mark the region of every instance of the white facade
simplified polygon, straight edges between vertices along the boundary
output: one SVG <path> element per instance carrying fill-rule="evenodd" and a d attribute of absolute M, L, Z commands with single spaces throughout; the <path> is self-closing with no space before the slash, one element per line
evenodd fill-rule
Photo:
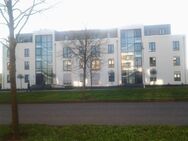
<path fill-rule="evenodd" d="M 144 80 L 147 85 L 155 84 L 159 85 L 176 84 L 187 84 L 187 82 L 186 77 L 187 79 L 186 72 L 186 59 L 185 40 L 184 36 L 178 35 L 167 35 L 159 36 L 161 35 L 157 35 L 153 36 L 143 37 L 143 44 L 144 48 L 143 50 L 144 58 L 144 62 L 143 66 L 145 74 L 145 78 Z M 157 73 L 156 75 L 157 79 L 157 81 L 153 82 L 150 81 L 150 71 L 152 68 L 156 69 Z M 149 42 L 155 42 L 156 46 L 156 50 L 155 52 L 151 52 L 149 49 Z M 156 66 L 152 67 L 150 66 L 149 61 L 150 57 L 155 57 L 156 59 Z M 179 81 L 175 81 L 174 78 L 175 72 L 180 72 L 181 76 L 181 80 Z M 173 50 L 173 41 L 179 41 L 179 50 Z M 178 65 L 174 65 L 173 58 L 175 57 L 179 57 L 180 59 L 180 64 Z"/>
<path fill-rule="evenodd" d="M 119 52 L 120 54 L 120 50 L 118 48 L 118 40 L 117 38 L 105 39 L 107 38 L 103 39 L 105 43 L 100 46 L 101 52 L 102 52 L 100 58 L 101 61 L 100 66 L 100 71 L 93 71 L 93 77 L 95 77 L 95 75 L 98 82 L 94 83 L 93 82 L 93 86 L 115 86 L 120 85 L 120 81 L 121 75 L 120 76 L 121 70 L 119 69 L 121 64 L 119 61 L 120 57 Z M 69 78 L 71 82 L 70 83 L 74 86 L 82 86 L 82 82 L 80 80 L 80 74 L 83 74 L 83 70 L 81 69 L 79 69 L 79 62 L 78 58 L 75 57 L 71 58 L 63 58 L 63 47 L 65 47 L 65 43 L 63 43 L 67 41 L 56 41 L 55 44 L 55 51 L 53 52 L 56 52 L 54 58 L 55 60 L 54 71 L 56 75 L 56 79 L 54 83 L 58 85 L 64 85 L 67 80 L 68 82 L 67 77 Z M 65 60 L 70 60 L 72 65 L 71 67 L 71 71 L 64 71 L 63 68 L 63 61 Z M 116 73 L 115 79 L 114 82 L 109 82 L 108 79 L 108 72 L 109 72 L 112 71 Z M 110 54 L 108 54 L 108 44 L 113 44 L 114 46 L 114 53 Z M 113 68 L 109 68 L 108 65 L 108 59 L 113 59 L 114 61 L 114 66 Z M 86 80 L 86 85 L 89 86 L 90 86 L 91 82 L 90 81 L 90 77 L 88 73 L 88 76 Z"/>
<path fill-rule="evenodd" d="M 160 26 L 160 32 L 157 27 L 152 27 L 146 30 L 144 26 L 127 27 L 113 30 L 113 36 L 110 36 L 111 30 L 107 31 L 99 31 L 103 34 L 103 32 L 108 33 L 101 39 L 105 42 L 100 47 L 101 52 L 100 59 L 100 69 L 96 71 L 93 71 L 93 86 L 114 86 L 131 84 L 135 84 L 137 83 L 147 85 L 164 85 L 171 84 L 176 85 L 187 84 L 186 56 L 185 39 L 184 35 L 171 35 L 168 26 Z M 16 51 L 16 76 L 21 74 L 25 77 L 22 79 L 17 79 L 17 88 L 27 88 L 28 80 L 29 78 L 30 85 L 37 85 L 37 81 L 41 80 L 36 78 L 39 73 L 37 69 L 38 64 L 50 66 L 52 70 L 44 67 L 42 69 L 55 74 L 52 79 L 51 85 L 60 86 L 72 85 L 77 87 L 82 86 L 81 76 L 83 73 L 81 69 L 79 69 L 79 59 L 74 57 L 70 58 L 63 58 L 63 48 L 66 47 L 67 41 L 66 37 L 61 39 L 57 39 L 55 31 L 37 31 L 30 35 L 33 39 L 30 41 L 24 41 L 17 44 Z M 52 54 L 52 63 L 47 56 L 47 65 L 44 57 L 40 58 L 40 54 L 44 56 L 44 50 L 40 49 L 40 45 L 37 45 L 36 36 L 48 35 L 52 37 L 49 45 L 52 50 L 45 52 Z M 8 66 L 9 58 L 7 58 L 7 49 L 4 47 L 3 56 L 3 71 L 2 88 L 6 89 L 10 88 L 10 84 L 8 81 Z M 66 72 L 64 69 L 63 62 L 67 60 L 71 61 L 71 70 Z M 124 42 L 128 41 L 127 46 L 129 49 L 133 44 L 133 52 L 124 50 Z M 109 73 L 114 71 L 114 80 L 109 80 Z M 86 81 L 87 86 L 91 86 L 90 77 L 88 74 Z M 108 49 L 109 44 L 113 46 L 114 51 L 109 54 Z M 141 48 L 140 52 L 136 52 L 136 44 L 140 44 Z M 139 29 L 141 32 L 139 41 L 136 41 Z M 114 62 L 113 66 L 109 67 L 109 62 L 110 58 Z M 135 38 L 124 37 L 127 33 Z M 47 36 L 44 41 L 41 41 L 41 47 L 48 38 Z M 175 43 L 177 45 L 177 49 L 173 49 Z M 152 65 L 151 63 L 151 58 L 155 59 Z M 30 67 L 26 69 L 25 66 L 28 63 Z M 132 59 L 125 60 L 126 57 L 131 57 Z M 141 59 L 141 64 L 138 64 L 140 57 Z M 150 45 L 154 46 L 151 51 Z M 142 76 L 137 77 L 137 73 Z M 125 30 L 125 34 L 121 32 Z M 61 33 L 64 37 L 64 32 Z M 25 78 L 27 74 L 28 79 Z M 129 43 L 129 39 L 132 44 Z M 38 59 L 36 56 L 38 53 Z M 43 59 L 43 62 L 40 60 Z"/>

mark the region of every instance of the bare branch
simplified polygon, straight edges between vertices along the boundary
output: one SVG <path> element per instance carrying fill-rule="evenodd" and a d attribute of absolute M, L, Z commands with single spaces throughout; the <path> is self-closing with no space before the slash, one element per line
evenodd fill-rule
<path fill-rule="evenodd" d="M 7 25 L 9 25 L 9 21 L 8 20 L 4 14 L 5 13 L 1 10 L 3 9 L 0 9 L 0 13 L 5 21 L 6 21 Z"/>
<path fill-rule="evenodd" d="M 36 5 L 35 0 L 33 0 L 33 4 L 28 14 L 28 15 L 22 25 L 17 34 L 19 37 L 19 35 L 21 31 L 24 27 L 29 19 L 31 15 L 32 11 L 37 4 Z M 20 22 L 21 22 L 21 21 L 20 20 Z"/>
<path fill-rule="evenodd" d="M 30 14 L 32 15 L 46 11 L 52 8 L 53 8 L 61 2 L 58 2 L 48 7 L 38 10 L 34 10 L 31 12 L 34 12 Z M 45 0 L 44 0 L 37 5 L 39 5 L 45 2 Z M 35 7 L 37 6 L 36 4 Z"/>
<path fill-rule="evenodd" d="M 16 0 L 12 7 L 13 9 L 16 5 L 20 0 Z"/>
<path fill-rule="evenodd" d="M 4 47 L 9 48 L 9 46 L 5 43 L 2 41 L 0 41 L 0 45 L 1 43 Z"/>
<path fill-rule="evenodd" d="M 7 4 L 7 0 L 4 0 L 4 3 Z"/>
<path fill-rule="evenodd" d="M 0 40 L 5 40 L 3 41 L 9 42 L 9 40 L 5 38 L 0 38 Z"/>
<path fill-rule="evenodd" d="M 0 2 L 0 7 L 6 7 L 6 5 L 1 3 Z"/>
<path fill-rule="evenodd" d="M 20 10 L 20 13 L 17 17 L 16 16 L 14 20 L 16 21 L 25 16 L 29 16 L 29 14 L 31 14 L 34 8 L 35 8 L 39 5 L 43 4 L 45 1 L 46 0 L 43 0 L 39 2 L 36 3 L 36 0 L 33 0 L 32 6 L 29 7 L 23 11 Z M 14 11 L 16 9 L 15 7 Z"/>
<path fill-rule="evenodd" d="M 31 15 L 36 15 L 34 14 L 40 13 L 46 11 L 50 9 L 54 6 L 56 5 L 49 6 L 49 7 L 38 10 L 35 10 L 33 9 L 40 5 L 44 3 L 46 1 L 44 0 L 43 0 L 39 2 L 36 3 L 35 0 L 34 0 L 32 6 L 23 11 L 19 10 L 20 14 L 15 18 L 15 23 L 17 20 L 17 22 L 14 28 L 17 29 L 21 22 L 23 22 L 22 26 L 20 27 L 20 31 L 19 29 L 17 36 L 18 34 L 18 37 L 21 31 L 24 27 L 29 19 Z"/>
<path fill-rule="evenodd" d="M 52 8 L 51 7 L 47 7 L 49 8 L 45 8 L 40 10 L 34 10 L 36 11 L 33 10 L 31 14 L 31 15 L 35 15 L 35 14 L 43 12 L 48 10 Z"/>
<path fill-rule="evenodd" d="M 9 43 L 9 40 L 5 38 L 0 38 L 0 43 L 7 48 L 9 48 L 9 44 L 8 46 Z M 2 40 L 3 40 L 3 41 L 2 42 Z"/>
<path fill-rule="evenodd" d="M 4 22 L 0 23 L 2 25 L 6 25 L 7 27 L 7 23 L 2 23 Z"/>
<path fill-rule="evenodd" d="M 14 10 L 13 8 L 13 11 L 17 11 L 21 14 L 18 15 L 22 14 L 22 12 L 19 8 L 15 8 Z"/>

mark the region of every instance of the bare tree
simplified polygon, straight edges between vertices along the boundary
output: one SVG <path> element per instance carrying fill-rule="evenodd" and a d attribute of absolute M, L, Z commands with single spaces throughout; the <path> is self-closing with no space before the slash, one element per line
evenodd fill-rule
<path fill-rule="evenodd" d="M 70 57 L 76 58 L 79 62 L 79 69 L 81 69 L 83 74 L 83 87 L 85 90 L 86 84 L 86 80 L 89 75 L 90 77 L 91 85 L 92 87 L 92 72 L 100 69 L 101 57 L 100 59 L 102 52 L 101 47 L 105 42 L 105 40 L 97 37 L 96 36 L 93 32 L 86 29 L 86 30 L 81 31 L 73 33 L 74 34 L 70 35 L 68 43 L 66 42 L 64 46 L 69 48 L 70 52 L 73 55 Z"/>
<path fill-rule="evenodd" d="M 0 20 L 1 18 L 0 24 L 3 26 L 7 26 L 8 28 L 9 33 L 8 35 L 8 39 L 5 38 L 0 41 L 3 45 L 3 46 L 7 47 L 10 53 L 10 67 L 9 72 L 10 76 L 11 94 L 12 114 L 12 125 L 13 135 L 13 139 L 17 139 L 19 136 L 19 131 L 18 124 L 19 126 L 18 110 L 16 94 L 16 58 L 15 51 L 17 43 L 17 38 L 19 38 L 21 32 L 27 23 L 30 17 L 35 14 L 41 12 L 50 8 L 51 7 L 46 8 L 40 7 L 47 1 L 45 0 L 31 0 L 26 2 L 26 6 L 22 6 L 25 1 L 17 0 L 0 0 Z"/>

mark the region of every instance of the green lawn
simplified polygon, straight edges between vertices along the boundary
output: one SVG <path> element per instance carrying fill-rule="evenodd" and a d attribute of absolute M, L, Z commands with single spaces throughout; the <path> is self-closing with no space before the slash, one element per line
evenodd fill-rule
<path fill-rule="evenodd" d="M 88 101 L 188 101 L 188 87 L 167 87 L 161 88 L 157 87 L 159 88 L 144 88 L 146 89 L 140 88 L 114 88 L 94 90 L 89 90 L 83 91 L 79 90 L 49 91 L 36 91 L 29 93 L 23 92 L 19 92 L 18 95 L 18 99 L 19 103 L 45 103 L 64 102 L 79 101 L 83 102 Z M 0 92 L 0 103 L 9 103 L 10 99 L 10 94 L 7 92 Z"/>
<path fill-rule="evenodd" d="M 20 129 L 22 137 L 22 141 L 188 141 L 188 126 L 112 126 L 92 125 L 83 125 L 61 126 L 63 127 L 58 126 L 36 125 L 22 125 Z M 6 137 L 10 136 L 10 131 L 9 127 L 4 125 L 3 127 L 1 124 L 0 129 L 0 141 L 6 141 Z"/>

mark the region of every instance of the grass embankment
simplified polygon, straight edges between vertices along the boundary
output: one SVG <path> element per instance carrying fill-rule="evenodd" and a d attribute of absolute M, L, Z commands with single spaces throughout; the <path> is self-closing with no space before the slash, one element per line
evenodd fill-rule
<path fill-rule="evenodd" d="M 187 141 L 188 139 L 188 128 L 186 125 L 185 127 L 181 126 L 175 127 L 177 126 L 110 126 L 92 125 L 88 125 L 66 126 L 60 127 L 56 126 L 38 125 L 22 125 L 20 128 L 22 141 Z M 7 126 L 0 126 L 0 141 L 6 141 L 6 138 L 11 135 L 10 134 L 10 128 Z"/>
<path fill-rule="evenodd" d="M 164 87 L 160 88 L 130 88 L 132 89 L 124 88 L 115 88 L 92 90 L 87 90 L 83 91 L 79 90 L 54 91 L 34 91 L 30 93 L 24 92 L 18 92 L 18 99 L 19 103 L 47 103 L 66 102 L 70 102 L 74 101 L 77 102 L 104 101 L 188 101 L 188 87 Z M 0 103 L 9 103 L 10 99 L 10 94 L 7 92 L 0 92 Z"/>

